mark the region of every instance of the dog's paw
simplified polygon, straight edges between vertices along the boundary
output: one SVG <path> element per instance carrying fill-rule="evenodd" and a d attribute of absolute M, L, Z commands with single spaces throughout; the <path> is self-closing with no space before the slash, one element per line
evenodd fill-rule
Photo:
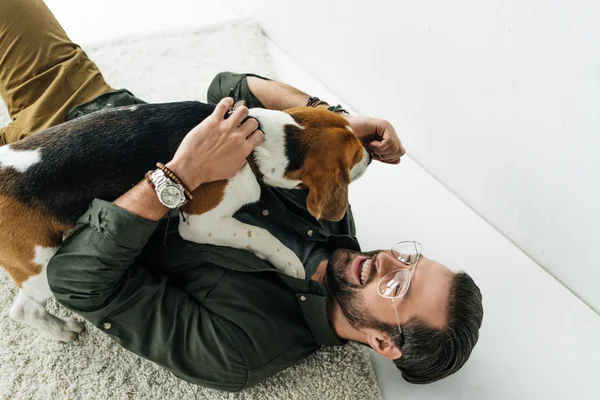
<path fill-rule="evenodd" d="M 268 256 L 268 261 L 272 263 L 276 268 L 287 275 L 300 279 L 304 279 L 306 274 L 304 267 L 302 263 L 296 255 L 296 254 L 286 247 L 282 247 L 277 250 L 275 254 Z"/>
<path fill-rule="evenodd" d="M 64 323 L 61 328 L 59 332 L 57 332 L 56 339 L 57 339 L 63 342 L 70 342 L 76 340 L 79 334 L 85 330 L 85 327 L 83 323 L 78 321 L 73 318 L 67 317 L 59 317 Z"/>

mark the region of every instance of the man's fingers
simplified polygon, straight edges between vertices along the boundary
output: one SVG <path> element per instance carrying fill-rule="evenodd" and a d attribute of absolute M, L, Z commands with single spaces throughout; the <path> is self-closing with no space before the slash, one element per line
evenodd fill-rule
<path fill-rule="evenodd" d="M 397 149 L 396 148 L 393 143 L 386 143 L 384 144 L 380 141 L 372 141 L 368 146 L 373 154 L 375 159 L 386 163 L 395 164 L 399 163 L 400 157 L 404 155 L 405 151 L 403 148 Z"/>
<path fill-rule="evenodd" d="M 391 147 L 391 143 L 388 141 L 384 141 L 374 140 L 369 143 L 369 147 L 374 151 L 380 154 L 384 153 Z"/>
<path fill-rule="evenodd" d="M 218 104 L 217 104 L 213 113 L 213 115 L 217 116 L 219 119 L 223 119 L 228 110 L 232 107 L 234 101 L 232 97 L 227 97 L 222 99 L 221 99 Z"/>
<path fill-rule="evenodd" d="M 229 116 L 228 121 L 234 129 L 239 126 L 242 122 L 248 115 L 248 108 L 244 106 L 240 106 Z"/>
<path fill-rule="evenodd" d="M 261 143 L 264 139 L 264 135 L 262 131 L 260 130 L 254 130 L 247 138 L 246 142 L 250 145 L 252 149 L 253 149 Z"/>
<path fill-rule="evenodd" d="M 401 158 L 397 155 L 388 154 L 384 155 L 380 155 L 376 153 L 373 156 L 374 159 L 387 164 L 396 164 L 400 163 Z"/>
<path fill-rule="evenodd" d="M 380 160 L 383 162 L 389 164 L 399 164 L 401 159 L 398 157 L 389 157 L 391 158 L 387 158 Z"/>
<path fill-rule="evenodd" d="M 381 149 L 381 143 L 383 143 L 379 140 L 374 140 L 369 143 L 369 147 L 375 151 L 380 151 Z"/>
<path fill-rule="evenodd" d="M 251 134 L 258 129 L 259 125 L 257 120 L 253 118 L 248 118 L 240 127 L 241 130 L 245 135 L 247 137 Z"/>

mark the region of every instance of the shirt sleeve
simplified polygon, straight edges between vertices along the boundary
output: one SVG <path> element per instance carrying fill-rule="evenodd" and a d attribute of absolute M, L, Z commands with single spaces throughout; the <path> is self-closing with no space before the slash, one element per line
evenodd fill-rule
<path fill-rule="evenodd" d="M 244 100 L 248 108 L 266 108 L 250 90 L 247 83 L 247 77 L 250 76 L 266 80 L 271 80 L 255 74 L 247 73 L 242 74 L 230 72 L 221 72 L 215 76 L 209 87 L 207 94 L 207 99 L 210 104 L 216 104 L 222 99 L 228 96 L 234 98 L 235 101 Z"/>
<path fill-rule="evenodd" d="M 143 219 L 109 202 L 96 199 L 86 213 L 79 219 L 78 224 L 48 264 L 47 273 L 50 287 L 59 302 L 67 308 L 81 315 L 109 335 L 125 348 L 168 369 L 177 376 L 193 383 L 225 391 L 238 391 L 246 386 L 248 372 L 246 364 L 234 341 L 219 316 L 213 314 L 183 291 L 168 281 L 166 277 L 154 275 L 140 265 L 135 264 L 136 259 L 155 230 L 158 223 Z"/>

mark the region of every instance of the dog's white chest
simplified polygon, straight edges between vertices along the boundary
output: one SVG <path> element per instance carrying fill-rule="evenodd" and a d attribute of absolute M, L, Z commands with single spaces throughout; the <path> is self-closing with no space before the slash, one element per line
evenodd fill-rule
<path fill-rule="evenodd" d="M 211 244 L 249 250 L 259 258 L 268 260 L 278 269 L 291 276 L 303 278 L 305 274 L 304 267 L 296 255 L 265 229 L 238 221 L 233 216 L 243 205 L 259 201 L 261 192 L 260 186 L 250 166 L 246 164 L 236 176 L 229 181 L 225 189 L 223 198 L 219 205 L 213 209 L 200 215 L 188 215 L 186 221 L 180 221 L 179 230 L 182 238 L 199 243 Z"/>

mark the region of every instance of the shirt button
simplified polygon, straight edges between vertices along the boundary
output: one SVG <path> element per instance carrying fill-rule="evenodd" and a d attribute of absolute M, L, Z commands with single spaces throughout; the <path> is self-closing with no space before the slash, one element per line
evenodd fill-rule
<path fill-rule="evenodd" d="M 313 236 L 313 230 L 308 230 L 307 233 L 308 236 L 311 237 Z"/>
<path fill-rule="evenodd" d="M 112 326 L 113 325 L 109 322 L 103 322 L 102 327 L 106 330 L 110 330 Z"/>
<path fill-rule="evenodd" d="M 300 297 L 301 301 L 303 301 L 303 302 L 307 300 L 307 297 L 303 295 Z"/>
<path fill-rule="evenodd" d="M 269 215 L 269 211 L 268 209 L 264 209 L 262 212 L 262 213 L 264 216 L 268 216 Z"/>

